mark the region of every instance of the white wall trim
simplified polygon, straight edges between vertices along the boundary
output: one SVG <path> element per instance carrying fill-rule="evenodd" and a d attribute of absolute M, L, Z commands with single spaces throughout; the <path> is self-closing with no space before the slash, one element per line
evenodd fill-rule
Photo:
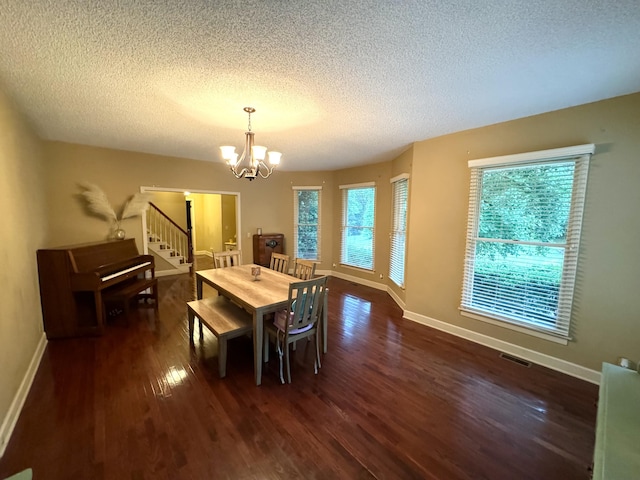
<path fill-rule="evenodd" d="M 391 287 L 387 286 L 387 289 L 386 287 L 387 292 L 400 308 L 404 311 L 406 307 L 405 303 L 397 294 Z"/>
<path fill-rule="evenodd" d="M 3 456 L 20 414 L 36 374 L 46 347 L 47 341 L 45 333 L 42 334 L 31 360 L 20 385 L 15 395 L 7 413 L 0 427 L 0 458 Z"/>
<path fill-rule="evenodd" d="M 379 290 L 385 290 L 402 310 L 404 311 L 406 305 L 391 287 L 380 283 L 345 274 L 331 270 L 324 270 L 320 271 L 316 271 L 316 274 L 321 275 L 330 275 L 345 280 L 370 287 Z"/>
<path fill-rule="evenodd" d="M 410 177 L 411 176 L 407 173 L 402 173 L 390 179 L 390 183 L 394 183 L 400 180 L 407 179 L 407 181 Z"/>
<path fill-rule="evenodd" d="M 574 158 L 580 157 L 584 155 L 592 155 L 595 151 L 595 144 L 586 144 L 581 145 L 554 149 L 522 153 L 481 159 L 468 160 L 468 168 L 476 168 L 490 166 L 494 166 L 510 164 L 525 163 L 533 161 L 545 161 Z"/>
<path fill-rule="evenodd" d="M 339 189 L 351 189 L 360 188 L 375 187 L 375 182 L 364 182 L 362 183 L 351 184 L 343 185 L 339 185 Z"/>
<path fill-rule="evenodd" d="M 416 322 L 474 342 L 494 349 L 501 352 L 505 352 L 540 365 L 595 384 L 599 384 L 601 375 L 600 372 L 563 360 L 482 334 L 410 311 L 405 310 L 403 316 L 405 318 Z"/>
<path fill-rule="evenodd" d="M 334 271 L 330 271 L 330 273 L 326 273 L 338 278 L 360 284 L 376 289 L 381 290 L 387 290 L 387 286 L 383 284 L 373 281 L 364 279 L 346 274 L 339 272 Z"/>
<path fill-rule="evenodd" d="M 213 253 L 209 250 L 206 250 L 202 251 L 198 251 L 194 252 L 194 255 L 204 255 L 213 258 Z"/>
<path fill-rule="evenodd" d="M 497 320 L 466 310 L 459 308 L 460 314 L 463 316 L 504 328 L 511 330 L 517 331 L 524 334 L 532 336 L 563 345 L 568 345 L 569 339 L 549 334 L 529 328 L 525 328 L 515 324 L 504 321 Z"/>

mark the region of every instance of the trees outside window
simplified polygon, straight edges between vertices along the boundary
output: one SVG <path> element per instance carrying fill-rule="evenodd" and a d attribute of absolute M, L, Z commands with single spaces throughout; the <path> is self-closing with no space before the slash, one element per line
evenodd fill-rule
<path fill-rule="evenodd" d="M 375 196 L 375 184 L 365 184 L 341 186 L 343 194 L 341 237 L 341 264 L 370 270 L 374 270 Z"/>
<path fill-rule="evenodd" d="M 312 260 L 320 261 L 320 209 L 321 187 L 293 187 L 294 201 L 294 257 Z"/>
<path fill-rule="evenodd" d="M 504 157 L 470 162 L 472 176 L 462 306 L 462 310 L 565 338 L 569 337 L 571 311 L 588 166 L 592 145 Z"/>

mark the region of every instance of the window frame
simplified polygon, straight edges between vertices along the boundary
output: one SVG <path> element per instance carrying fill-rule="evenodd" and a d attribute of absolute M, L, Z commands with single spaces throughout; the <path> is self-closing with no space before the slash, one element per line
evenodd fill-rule
<path fill-rule="evenodd" d="M 341 230 L 340 257 L 340 265 L 368 272 L 375 272 L 375 246 L 376 204 L 377 190 L 375 182 L 366 182 L 357 184 L 341 185 L 339 187 L 342 192 Z M 349 192 L 357 189 L 371 189 L 373 192 L 373 219 L 372 226 L 354 225 L 347 225 L 348 213 L 348 200 Z M 346 239 L 345 234 L 352 228 L 356 228 L 367 229 L 371 231 L 371 267 L 360 264 L 348 263 L 345 254 Z"/>
<path fill-rule="evenodd" d="M 409 174 L 403 173 L 390 179 L 392 189 L 391 196 L 391 225 L 390 238 L 389 261 L 389 279 L 402 289 L 405 289 L 407 239 L 409 198 Z M 400 185 L 405 185 L 404 200 L 404 209 L 398 205 L 399 195 L 398 189 Z M 398 236 L 403 236 L 402 246 L 401 244 L 402 252 L 394 251 L 399 245 Z M 401 265 L 395 264 L 401 259 Z M 399 217 L 403 215 L 403 219 Z M 400 229 L 397 225 L 401 225 Z"/>
<path fill-rule="evenodd" d="M 302 258 L 321 262 L 321 224 L 322 186 L 293 186 L 292 189 L 293 190 L 294 206 L 293 210 L 294 218 L 293 242 L 294 248 L 294 258 Z M 307 225 L 315 225 L 317 229 L 316 242 L 316 258 L 308 258 L 300 255 L 299 246 L 298 227 L 300 226 L 299 219 L 299 191 L 318 191 L 318 224 L 304 224 Z"/>
<path fill-rule="evenodd" d="M 468 165 L 471 170 L 471 179 L 462 295 L 460 311 L 463 315 L 565 345 L 571 340 L 571 316 L 578 263 L 579 247 L 587 185 L 589 161 L 595 150 L 595 145 L 589 144 L 570 147 L 474 160 L 469 161 Z M 478 234 L 480 226 L 480 209 L 482 202 L 482 174 L 489 169 L 557 164 L 574 162 L 572 182 L 572 191 L 565 239 L 563 243 L 544 243 L 545 246 L 563 249 L 563 258 L 558 295 L 556 320 L 554 328 L 549 326 L 481 308 L 472 304 L 476 245 L 480 242 L 504 242 L 506 240 L 479 238 Z M 524 246 L 539 243 L 514 239 L 510 242 Z"/>

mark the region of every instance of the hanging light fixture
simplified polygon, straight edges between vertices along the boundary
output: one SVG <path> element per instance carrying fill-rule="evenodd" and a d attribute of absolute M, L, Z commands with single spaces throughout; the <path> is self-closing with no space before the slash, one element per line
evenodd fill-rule
<path fill-rule="evenodd" d="M 245 106 L 244 110 L 248 115 L 248 130 L 245 134 L 245 146 L 243 152 L 239 159 L 234 146 L 221 146 L 222 157 L 227 163 L 236 178 L 246 178 L 251 181 L 259 175 L 263 178 L 269 177 L 272 173 L 274 168 L 280 163 L 281 153 L 273 151 L 266 152 L 268 147 L 254 145 L 254 134 L 251 130 L 251 114 L 255 112 L 255 108 Z M 269 165 L 264 162 L 267 153 Z M 246 159 L 249 165 L 243 166 Z"/>

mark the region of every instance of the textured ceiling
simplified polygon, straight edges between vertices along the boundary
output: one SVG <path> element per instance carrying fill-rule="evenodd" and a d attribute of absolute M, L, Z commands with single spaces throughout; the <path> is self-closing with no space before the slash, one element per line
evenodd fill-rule
<path fill-rule="evenodd" d="M 392 159 L 413 142 L 471 128 L 640 91 L 640 0 L 369 1 L 341 0 L 310 1 L 110 0 L 0 0 L 0 86 L 30 120 L 42 138 L 77 143 L 220 162 L 219 145 L 234 144 L 241 150 L 247 121 L 243 106 L 256 107 L 251 123 L 258 143 L 283 152 L 282 170 L 322 170 Z"/>

